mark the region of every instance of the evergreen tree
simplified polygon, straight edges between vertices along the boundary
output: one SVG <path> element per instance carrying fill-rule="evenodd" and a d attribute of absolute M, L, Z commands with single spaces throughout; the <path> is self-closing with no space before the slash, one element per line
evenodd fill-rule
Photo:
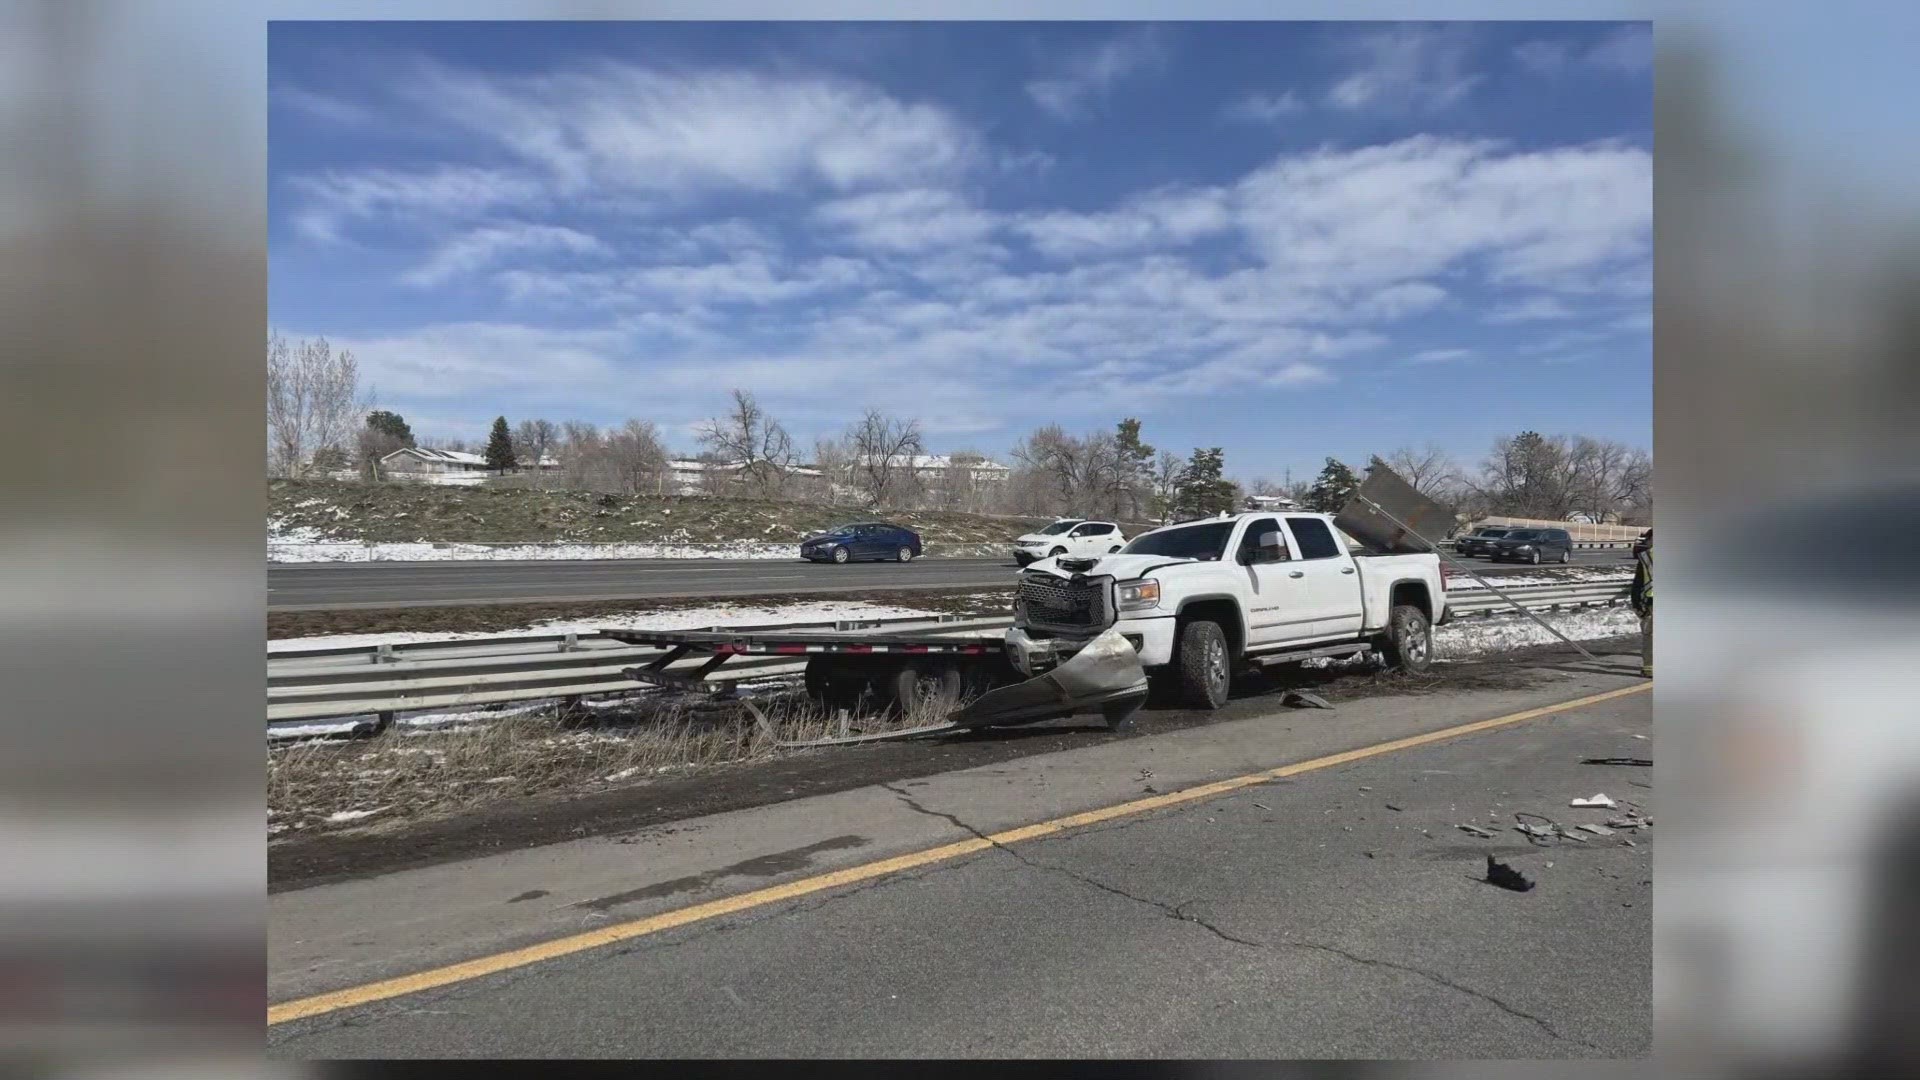
<path fill-rule="evenodd" d="M 494 421 L 484 455 L 487 467 L 499 471 L 514 469 L 517 465 L 510 430 L 505 416 L 500 416 Z"/>
<path fill-rule="evenodd" d="M 1175 516 L 1184 520 L 1234 511 L 1238 487 L 1224 477 L 1224 451 L 1220 447 L 1207 449 L 1196 448 L 1181 473 L 1174 498 Z"/>
<path fill-rule="evenodd" d="M 1118 423 L 1115 440 L 1117 462 L 1116 479 L 1129 512 L 1135 519 L 1139 518 L 1144 494 L 1152 490 L 1156 448 L 1143 442 L 1140 437 L 1141 420 L 1127 417 Z"/>
<path fill-rule="evenodd" d="M 392 439 L 401 447 L 413 447 L 417 444 L 407 422 L 399 414 L 386 410 L 374 410 L 367 415 L 365 422 L 366 427 Z"/>
<path fill-rule="evenodd" d="M 1323 513 L 1334 513 L 1340 510 L 1353 490 L 1359 486 L 1360 480 L 1350 467 L 1331 457 L 1327 457 L 1325 466 L 1308 492 L 1303 504 L 1308 509 Z"/>

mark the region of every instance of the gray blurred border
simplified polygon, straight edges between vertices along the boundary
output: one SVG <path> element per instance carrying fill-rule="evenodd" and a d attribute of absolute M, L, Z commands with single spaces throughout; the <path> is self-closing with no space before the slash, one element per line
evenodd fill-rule
<path fill-rule="evenodd" d="M 1258 2 L 965 3 L 222 3 L 205 0 L 15 2 L 0 15 L 0 230 L 1 430 L 25 466 L 0 471 L 0 682 L 10 691 L 0 758 L 0 838 L 60 838 L 72 855 L 28 868 L 49 887 L 0 909 L 8 920 L 66 909 L 78 934 L 94 923 L 132 926 L 157 941 L 187 941 L 188 919 L 136 915 L 162 886 L 148 870 L 115 879 L 114 841 L 178 851 L 174 888 L 244 906 L 214 924 L 238 947 L 258 950 L 263 856 L 260 765 L 263 490 L 260 343 L 265 326 L 264 49 L 267 19 L 772 17 L 1267 18 L 1280 12 Z M 1677 616 L 1689 603 L 1697 530 L 1741 508 L 1784 506 L 1851 484 L 1911 482 L 1916 464 L 1916 210 L 1910 41 L 1920 39 L 1915 5 L 1750 3 L 1538 3 L 1296 3 L 1283 12 L 1291 18 L 1655 18 L 1657 22 L 1656 440 L 1666 604 Z M 58 903 L 89 888 L 121 906 L 96 909 Z M 1692 786 L 1662 766 L 1661 787 L 1682 794 Z M 1686 638 L 1662 637 L 1684 663 Z"/>

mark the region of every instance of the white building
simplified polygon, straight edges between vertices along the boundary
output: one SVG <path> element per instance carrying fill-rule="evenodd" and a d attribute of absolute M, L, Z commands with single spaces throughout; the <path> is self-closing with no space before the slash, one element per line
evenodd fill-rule
<path fill-rule="evenodd" d="M 896 468 L 908 468 L 922 480 L 932 482 L 946 478 L 956 469 L 963 470 L 974 483 L 992 483 L 1005 481 L 1012 471 L 1009 467 L 987 459 L 966 459 L 956 462 L 952 455 L 913 455 L 890 458 L 890 464 Z"/>

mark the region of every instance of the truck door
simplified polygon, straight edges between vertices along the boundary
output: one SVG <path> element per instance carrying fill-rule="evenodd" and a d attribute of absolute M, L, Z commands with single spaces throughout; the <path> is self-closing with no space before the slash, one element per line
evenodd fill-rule
<path fill-rule="evenodd" d="M 1253 519 L 1244 530 L 1235 559 L 1247 581 L 1246 620 L 1249 647 L 1270 646 L 1315 637 L 1315 625 L 1320 619 L 1305 591 L 1305 574 L 1277 518 Z M 1263 537 L 1278 537 L 1278 548 L 1260 544 Z"/>
<path fill-rule="evenodd" d="M 1294 581 L 1300 587 L 1302 616 L 1310 614 L 1314 620 L 1309 637 L 1358 636 L 1363 622 L 1362 590 L 1354 561 L 1324 520 L 1313 517 L 1289 517 L 1287 521 L 1298 556 L 1292 568 L 1302 575 Z"/>

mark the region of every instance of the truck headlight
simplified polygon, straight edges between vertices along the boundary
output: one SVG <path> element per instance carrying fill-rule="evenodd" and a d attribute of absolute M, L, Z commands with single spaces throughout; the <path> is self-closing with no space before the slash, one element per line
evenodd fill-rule
<path fill-rule="evenodd" d="M 1160 583 L 1153 579 L 1144 579 L 1121 584 L 1119 588 L 1119 606 L 1121 610 L 1138 610 L 1157 606 L 1160 599 Z"/>

